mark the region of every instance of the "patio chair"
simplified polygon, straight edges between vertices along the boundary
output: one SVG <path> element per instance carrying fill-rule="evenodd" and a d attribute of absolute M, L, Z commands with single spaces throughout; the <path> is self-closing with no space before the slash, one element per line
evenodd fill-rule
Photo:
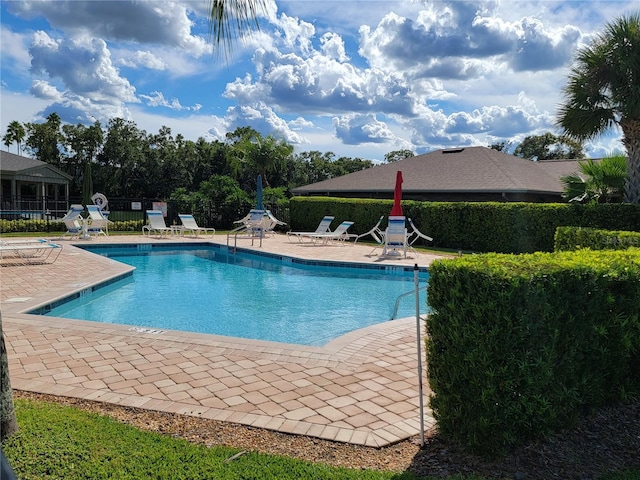
<path fill-rule="evenodd" d="M 200 227 L 197 223 L 193 215 L 189 214 L 180 214 L 177 216 L 181 219 L 182 224 L 180 228 L 180 233 L 190 232 L 197 237 L 201 231 L 205 236 L 209 231 L 214 236 L 216 231 L 215 228 L 209 227 Z"/>
<path fill-rule="evenodd" d="M 315 234 L 309 235 L 311 239 L 315 242 L 322 240 L 323 245 L 334 241 L 343 242 L 348 239 L 356 237 L 356 235 L 347 233 L 348 228 L 352 226 L 354 222 L 348 221 L 344 221 L 332 232 L 319 233 Z"/>
<path fill-rule="evenodd" d="M 265 210 L 265 214 L 266 218 L 265 223 L 265 234 L 269 234 L 274 232 L 275 227 L 287 225 L 286 222 L 281 221 L 274 216 L 270 210 Z"/>
<path fill-rule="evenodd" d="M 89 215 L 87 220 L 86 234 L 91 235 L 97 236 L 102 235 L 108 236 L 108 225 L 110 222 L 103 214 L 99 206 L 97 205 L 87 205 L 86 207 Z"/>
<path fill-rule="evenodd" d="M 301 231 L 295 232 L 286 232 L 289 239 L 293 236 L 297 238 L 299 242 L 303 242 L 303 238 L 310 237 L 315 234 L 323 234 L 329 232 L 330 226 L 335 217 L 333 216 L 324 216 L 318 225 L 314 232 L 305 232 Z"/>
<path fill-rule="evenodd" d="M 74 238 L 78 238 L 85 233 L 84 230 L 84 220 L 81 214 L 84 210 L 83 206 L 79 204 L 72 204 L 69 209 L 69 210 L 61 220 L 64 223 L 67 230 L 60 237 L 61 239 L 67 236 Z"/>
<path fill-rule="evenodd" d="M 371 236 L 376 243 L 376 244 L 369 254 L 370 255 L 378 248 L 382 247 L 384 243 L 384 231 L 381 230 L 380 226 L 385 216 L 381 216 L 376 224 L 373 228 L 366 232 L 357 236 L 354 241 L 354 245 L 361 238 L 368 237 L 366 236 Z"/>
<path fill-rule="evenodd" d="M 266 226 L 270 225 L 271 221 L 266 213 L 266 210 L 256 209 L 252 209 L 246 216 L 241 219 L 233 222 L 237 223 L 241 224 L 227 233 L 227 244 L 229 247 L 230 239 L 233 235 L 236 244 L 238 236 L 252 239 L 252 245 L 255 238 L 260 238 L 260 247 L 262 244 L 262 240 L 265 236 L 265 230 Z"/>
<path fill-rule="evenodd" d="M 54 251 L 56 252 L 51 262 L 52 264 L 58 257 L 62 249 L 62 245 L 56 244 L 43 239 L 35 240 L 18 240 L 4 241 L 0 242 L 0 259 L 3 265 L 41 264 L 48 261 Z"/>
<path fill-rule="evenodd" d="M 147 210 L 146 212 L 149 224 L 142 226 L 142 233 L 144 237 L 146 231 L 149 236 L 153 231 L 157 236 L 161 237 L 166 234 L 167 235 L 174 233 L 175 229 L 167 226 L 165 222 L 163 213 L 158 210 Z"/>
<path fill-rule="evenodd" d="M 418 230 L 415 226 L 411 218 L 408 218 L 408 220 L 411 230 L 408 234 L 409 241 L 408 246 L 412 251 L 417 254 L 414 249 L 413 245 L 417 240 L 422 239 L 429 241 L 433 241 L 432 237 L 426 235 Z"/>
<path fill-rule="evenodd" d="M 390 216 L 384 236 L 384 242 L 382 254 L 384 256 L 396 256 L 403 255 L 406 259 L 408 244 L 408 235 L 404 216 Z"/>

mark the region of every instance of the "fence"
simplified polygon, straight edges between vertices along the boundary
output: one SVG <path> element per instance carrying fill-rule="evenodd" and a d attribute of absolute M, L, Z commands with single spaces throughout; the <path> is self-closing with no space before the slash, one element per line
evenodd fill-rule
<path fill-rule="evenodd" d="M 166 224 L 179 224 L 178 213 L 189 213 L 193 214 L 199 225 L 223 230 L 233 228 L 233 222 L 245 216 L 254 205 L 243 202 L 209 202 L 205 201 L 197 203 L 172 200 L 165 202 L 152 198 L 108 198 L 109 219 L 113 221 L 133 221 L 146 219 L 146 210 L 161 208 L 166 214 Z M 19 197 L 4 195 L 0 199 L 0 218 L 8 220 L 24 219 L 29 220 L 38 219 L 51 221 L 62 218 L 67 212 L 71 204 L 83 204 L 82 199 L 78 197 L 70 197 L 68 201 L 48 197 L 36 196 L 23 196 Z M 265 204 L 265 208 L 269 209 L 280 220 L 289 224 L 289 205 Z"/>

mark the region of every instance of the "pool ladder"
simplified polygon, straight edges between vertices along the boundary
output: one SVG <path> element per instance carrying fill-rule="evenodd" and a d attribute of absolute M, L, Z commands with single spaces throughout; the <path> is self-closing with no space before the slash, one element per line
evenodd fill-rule
<path fill-rule="evenodd" d="M 397 314 L 400 303 L 400 302 L 404 297 L 415 294 L 415 289 L 412 290 L 401 294 L 400 294 L 397 298 L 395 302 L 394 310 L 390 320 L 394 320 Z M 427 288 L 427 286 L 426 286 L 418 288 L 418 292 L 428 289 Z"/>

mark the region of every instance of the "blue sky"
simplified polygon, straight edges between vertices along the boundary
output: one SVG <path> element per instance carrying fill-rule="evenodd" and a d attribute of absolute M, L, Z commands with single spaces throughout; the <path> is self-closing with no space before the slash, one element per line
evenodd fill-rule
<path fill-rule="evenodd" d="M 152 134 L 164 126 L 188 139 L 224 139 L 225 133 L 247 125 L 263 133 L 286 139 L 298 152 L 314 150 L 380 161 L 390 151 L 407 148 L 419 154 L 442 148 L 481 145 L 555 131 L 554 120 L 575 49 L 588 43 L 607 21 L 638 9 L 636 1 L 395 1 L 299 0 L 268 2 L 268 11 L 261 20 L 261 30 L 237 45 L 228 60 L 213 53 L 208 34 L 207 1 L 111 1 L 22 0 L 1 2 L 1 50 L 0 133 L 4 134 L 10 121 L 38 122 L 54 111 L 67 123 L 107 123 L 110 118 L 123 117 Z M 597 157 L 622 149 L 619 131 L 587 144 L 587 156 Z"/>

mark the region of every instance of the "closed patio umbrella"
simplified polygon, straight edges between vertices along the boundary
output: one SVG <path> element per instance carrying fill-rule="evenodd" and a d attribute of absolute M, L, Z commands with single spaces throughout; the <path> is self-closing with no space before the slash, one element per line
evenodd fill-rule
<path fill-rule="evenodd" d="M 82 204 L 86 206 L 92 204 L 91 198 L 93 193 L 92 170 L 91 160 L 86 160 L 83 178 L 82 191 Z"/>
<path fill-rule="evenodd" d="M 258 175 L 257 180 L 257 192 L 256 196 L 257 198 L 256 205 L 256 209 L 259 210 L 264 210 L 263 200 L 262 185 L 262 179 L 261 175 Z"/>
<path fill-rule="evenodd" d="M 404 216 L 401 204 L 402 194 L 402 187 L 403 179 L 401 171 L 397 171 L 395 188 L 394 193 L 394 204 L 391 211 L 390 216 Z"/>

